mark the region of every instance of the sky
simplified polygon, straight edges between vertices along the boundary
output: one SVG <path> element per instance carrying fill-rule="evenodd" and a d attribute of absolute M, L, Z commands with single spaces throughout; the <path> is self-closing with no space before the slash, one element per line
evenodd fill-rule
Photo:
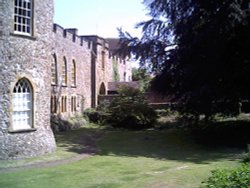
<path fill-rule="evenodd" d="M 118 37 L 118 33 L 117 28 L 121 28 L 126 31 L 130 33 L 134 36 L 140 36 L 141 34 L 140 29 L 134 29 L 135 25 L 140 22 L 148 19 L 146 15 L 147 12 L 145 7 L 142 3 L 143 0 L 54 0 L 55 4 L 55 9 L 54 22 L 60 25 L 65 28 L 78 28 L 78 35 L 98 35 L 105 38 L 111 38 Z"/>

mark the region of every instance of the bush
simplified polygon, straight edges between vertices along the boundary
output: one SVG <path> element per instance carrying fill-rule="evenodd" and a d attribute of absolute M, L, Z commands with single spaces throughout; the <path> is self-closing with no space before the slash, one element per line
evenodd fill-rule
<path fill-rule="evenodd" d="M 89 121 L 93 123 L 100 123 L 102 124 L 106 122 L 107 118 L 107 112 L 104 111 L 98 108 L 97 109 L 89 108 L 90 109 L 86 109 L 84 113 L 88 118 Z"/>
<path fill-rule="evenodd" d="M 86 125 L 88 121 L 87 121 L 85 117 L 80 115 L 75 115 L 77 116 L 72 117 L 67 120 L 60 118 L 62 117 L 56 116 L 52 116 L 51 119 L 51 127 L 54 133 L 55 132 L 59 132 L 71 130 L 78 129 L 84 125 Z"/>
<path fill-rule="evenodd" d="M 107 119 L 110 124 L 115 127 L 120 127 L 130 129 L 141 129 L 151 127 L 156 122 L 157 116 L 156 111 L 155 113 L 154 109 L 149 106 L 140 90 L 132 88 L 127 86 L 124 86 L 119 89 L 119 94 L 110 104 L 108 108 L 108 114 Z"/>
<path fill-rule="evenodd" d="M 250 162 L 250 144 L 248 144 L 247 148 L 248 146 L 247 151 L 247 152 L 243 154 L 242 158 L 243 160 L 243 162 L 248 163 L 246 162 Z"/>
<path fill-rule="evenodd" d="M 250 163 L 247 163 L 235 169 L 231 170 L 225 170 L 223 169 L 212 171 L 212 176 L 208 178 L 208 180 L 202 183 L 204 184 L 204 185 L 200 187 L 209 188 L 249 188 L 250 184 Z"/>

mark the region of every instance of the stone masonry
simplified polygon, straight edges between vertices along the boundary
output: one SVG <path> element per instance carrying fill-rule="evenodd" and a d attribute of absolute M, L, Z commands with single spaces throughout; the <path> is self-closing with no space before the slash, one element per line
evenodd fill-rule
<path fill-rule="evenodd" d="M 36 13 L 33 25 L 33 31 L 31 36 L 16 34 L 13 28 L 14 6 L 14 1 L 10 0 L 0 0 L 0 57 L 0 143 L 0 159 L 18 158 L 35 156 L 54 151 L 56 147 L 55 140 L 50 125 L 50 76 L 50 68 L 52 45 L 51 41 L 53 38 L 52 26 L 53 22 L 53 0 L 36 0 L 33 11 Z M 32 86 L 33 92 L 33 110 L 32 127 L 27 130 L 15 130 L 13 126 L 13 89 L 16 83 L 23 78 L 28 79 Z"/>
<path fill-rule="evenodd" d="M 55 96 L 57 101 L 57 107 L 55 113 L 65 118 L 75 115 L 77 113 L 81 112 L 85 109 L 90 107 L 91 105 L 91 50 L 88 46 L 88 43 L 84 39 L 84 38 L 77 35 L 77 29 L 65 29 L 58 25 L 54 23 L 54 38 L 55 38 L 53 50 L 53 54 L 56 58 L 57 64 L 57 83 L 52 84 L 52 97 Z M 64 59 L 65 57 L 67 64 L 67 81 L 66 85 L 63 85 L 63 80 L 62 76 Z M 75 62 L 76 70 L 76 82 L 74 85 L 72 75 L 73 65 L 73 61 Z M 76 97 L 76 109 L 72 111 L 71 105 L 71 101 L 72 97 Z M 66 109 L 62 111 L 62 96 L 67 98 L 67 102 Z"/>
<path fill-rule="evenodd" d="M 130 81 L 131 77 L 131 65 L 124 59 L 115 54 L 109 39 L 105 39 L 96 35 L 88 36 L 80 36 L 74 28 L 66 29 L 57 24 L 53 23 L 54 4 L 53 0 L 0 0 L 0 159 L 12 159 L 30 157 L 52 152 L 56 149 L 56 145 L 53 133 L 50 124 L 51 117 L 55 116 L 64 119 L 83 113 L 86 108 L 95 107 L 98 105 L 98 95 L 107 95 L 108 87 L 108 82 L 117 81 Z M 120 80 L 114 80 L 114 58 L 116 61 L 116 67 Z M 15 122 L 26 118 L 30 122 L 22 128 L 22 125 Z M 20 102 L 27 105 L 24 111 L 17 110 L 16 106 L 20 105 Z M 27 95 L 32 97 L 28 100 L 20 99 L 15 96 L 22 97 Z M 20 87 L 25 89 L 18 89 L 14 89 L 21 83 Z M 31 19 L 27 21 L 24 17 L 30 17 Z M 30 24 L 30 29 L 24 27 Z M 17 21 L 20 25 L 16 26 Z M 31 9 L 31 15 L 28 9 Z"/>

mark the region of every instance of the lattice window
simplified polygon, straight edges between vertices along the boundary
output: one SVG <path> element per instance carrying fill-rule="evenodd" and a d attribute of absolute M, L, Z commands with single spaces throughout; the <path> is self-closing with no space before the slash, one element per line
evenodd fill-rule
<path fill-rule="evenodd" d="M 62 83 L 65 87 L 67 84 L 67 61 L 65 57 L 64 56 L 64 61 L 62 65 Z"/>
<path fill-rule="evenodd" d="M 33 116 L 33 92 L 32 87 L 28 80 L 24 78 L 21 78 L 16 84 L 13 90 L 13 117 L 12 115 L 13 123 L 13 130 L 17 130 L 28 129 L 32 128 Z"/>
<path fill-rule="evenodd" d="M 17 33 L 28 35 L 32 35 L 33 19 L 33 5 L 32 0 L 15 0 L 14 9 L 14 32 Z"/>
<path fill-rule="evenodd" d="M 76 65 L 75 60 L 73 60 L 72 65 L 72 76 L 71 80 L 72 78 L 72 83 L 71 84 L 72 86 L 76 86 Z"/>
<path fill-rule="evenodd" d="M 51 64 L 51 83 L 53 84 L 57 84 L 57 58 L 55 54 L 53 56 L 53 60 Z"/>

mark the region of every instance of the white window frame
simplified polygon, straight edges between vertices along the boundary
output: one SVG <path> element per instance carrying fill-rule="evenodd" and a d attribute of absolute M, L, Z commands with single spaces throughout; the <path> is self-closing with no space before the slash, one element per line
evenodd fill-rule
<path fill-rule="evenodd" d="M 28 36 L 32 36 L 33 34 L 33 0 L 14 0 L 14 33 Z"/>
<path fill-rule="evenodd" d="M 33 88 L 31 84 L 28 79 L 24 78 L 18 80 L 15 85 L 13 89 L 12 98 L 12 105 L 13 109 L 12 116 L 12 130 L 15 131 L 22 130 L 26 130 L 34 128 L 33 123 L 33 108 L 34 110 L 33 104 L 34 106 L 33 95 L 34 95 Z"/>

